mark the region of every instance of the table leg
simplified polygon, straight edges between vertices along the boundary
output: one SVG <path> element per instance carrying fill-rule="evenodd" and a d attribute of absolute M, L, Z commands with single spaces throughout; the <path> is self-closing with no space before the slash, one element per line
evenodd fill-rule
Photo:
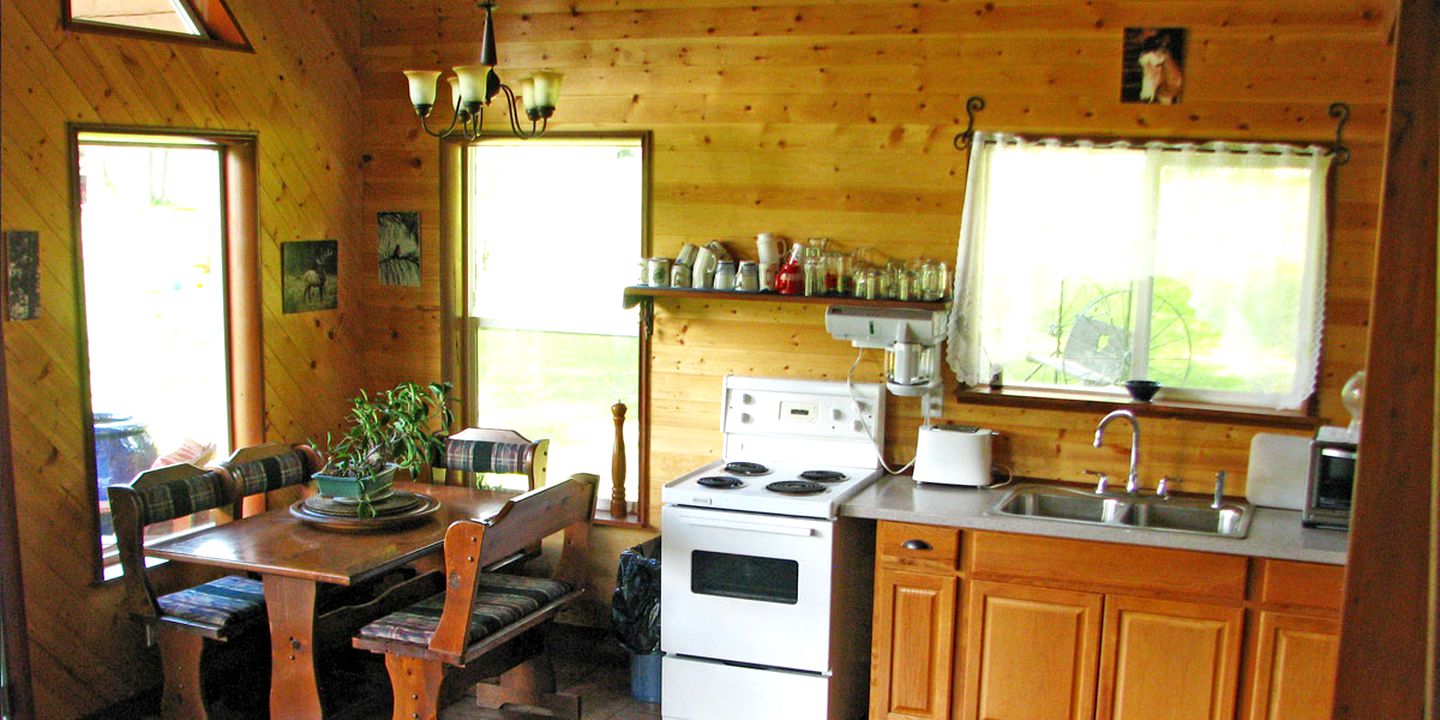
<path fill-rule="evenodd" d="M 277 575 L 265 575 L 264 591 L 270 628 L 272 663 L 270 706 L 272 719 L 318 720 L 322 715 L 313 645 L 316 614 L 317 585 L 313 581 Z"/>

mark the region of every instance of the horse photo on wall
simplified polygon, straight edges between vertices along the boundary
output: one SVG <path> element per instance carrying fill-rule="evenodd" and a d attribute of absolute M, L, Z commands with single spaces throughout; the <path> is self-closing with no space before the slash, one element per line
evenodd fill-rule
<path fill-rule="evenodd" d="M 285 314 L 333 309 L 338 306 L 338 298 L 336 252 L 338 244 L 336 240 L 282 242 L 282 310 Z"/>
<path fill-rule="evenodd" d="M 1127 103 L 1142 103 L 1171 105 L 1180 103 L 1186 75 L 1184 70 L 1187 32 L 1184 28 L 1152 28 L 1125 28 L 1124 33 L 1121 90 L 1121 101 Z"/>

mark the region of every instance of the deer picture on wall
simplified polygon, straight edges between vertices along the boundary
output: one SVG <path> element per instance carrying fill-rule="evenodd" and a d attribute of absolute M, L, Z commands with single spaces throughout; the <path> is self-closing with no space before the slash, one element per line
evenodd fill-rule
<path fill-rule="evenodd" d="M 336 263 L 337 241 L 333 240 L 282 242 L 282 308 L 284 313 L 290 313 L 334 309 L 338 306 L 337 267 Z"/>

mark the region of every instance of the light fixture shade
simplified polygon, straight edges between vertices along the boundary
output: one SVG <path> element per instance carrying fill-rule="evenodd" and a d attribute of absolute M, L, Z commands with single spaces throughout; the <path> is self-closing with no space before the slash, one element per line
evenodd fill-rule
<path fill-rule="evenodd" d="M 536 97 L 534 106 L 542 110 L 553 110 L 557 105 L 563 75 L 557 72 L 547 71 L 536 72 L 532 78 L 534 91 Z"/>
<path fill-rule="evenodd" d="M 520 93 L 522 98 L 523 108 L 527 115 L 532 115 L 537 106 L 533 78 L 526 78 L 521 83 Z"/>
<path fill-rule="evenodd" d="M 461 107 L 463 102 L 464 97 L 460 90 L 458 77 L 452 76 L 446 79 L 450 86 L 452 95 L 451 94 L 452 105 L 456 107 Z"/>
<path fill-rule="evenodd" d="M 434 105 L 436 93 L 436 84 L 441 72 L 430 70 L 408 70 L 403 72 L 408 81 L 410 98 L 413 105 L 419 107 L 429 107 Z"/>
<path fill-rule="evenodd" d="M 487 96 L 485 91 L 488 68 L 480 64 L 473 64 L 454 67 L 458 80 L 459 93 L 465 99 L 466 103 L 474 103 L 483 102 Z"/>

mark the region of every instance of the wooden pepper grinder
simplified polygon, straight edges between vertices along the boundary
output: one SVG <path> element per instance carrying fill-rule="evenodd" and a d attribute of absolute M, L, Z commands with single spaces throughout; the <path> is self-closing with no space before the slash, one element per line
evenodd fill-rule
<path fill-rule="evenodd" d="M 626 465 L 623 429 L 627 408 L 625 404 L 618 402 L 611 407 L 614 425 L 614 434 L 612 458 L 612 486 L 610 500 L 610 513 L 613 518 L 619 520 L 625 519 L 627 515 L 627 506 L 625 494 Z"/>

